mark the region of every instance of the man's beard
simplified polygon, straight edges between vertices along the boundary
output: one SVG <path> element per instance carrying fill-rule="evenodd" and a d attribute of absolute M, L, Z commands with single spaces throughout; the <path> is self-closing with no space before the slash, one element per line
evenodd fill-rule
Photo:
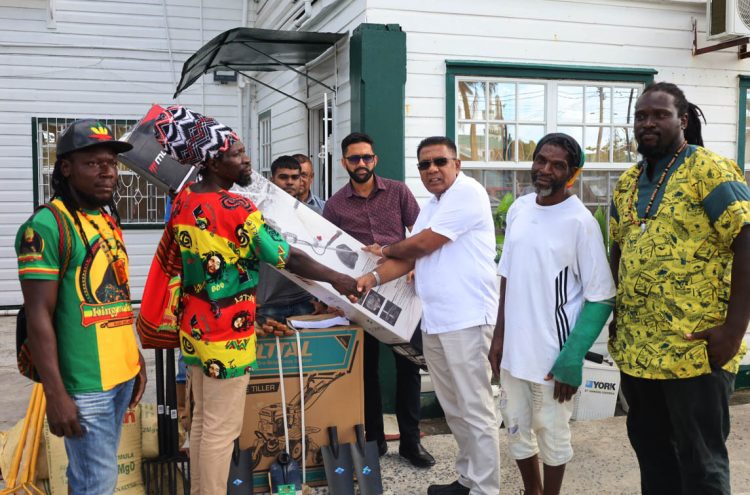
<path fill-rule="evenodd" d="M 532 183 L 534 186 L 537 195 L 543 198 L 549 197 L 550 196 L 562 189 L 566 186 L 566 182 L 560 181 L 553 181 L 548 187 L 542 188 L 536 186 L 537 175 L 532 173 Z"/>
<path fill-rule="evenodd" d="M 347 171 L 351 179 L 355 182 L 361 184 L 367 183 L 373 175 L 374 171 L 365 167 L 359 167 L 351 171 L 347 169 Z M 357 175 L 357 171 L 358 172 L 363 170 L 367 172 L 365 175 L 361 177 Z"/>
<path fill-rule="evenodd" d="M 660 134 L 654 145 L 649 145 L 640 142 L 636 139 L 638 143 L 637 150 L 643 157 L 647 158 L 660 159 L 668 155 L 673 151 L 672 147 L 672 143 L 667 142 Z"/>
<path fill-rule="evenodd" d="M 96 208 L 100 208 L 108 205 L 112 201 L 113 197 L 111 196 L 106 199 L 101 199 L 87 193 L 77 190 L 76 189 L 76 193 L 79 199 L 86 203 L 89 206 Z"/>
<path fill-rule="evenodd" d="M 237 185 L 241 187 L 245 187 L 249 186 L 252 182 L 252 176 L 249 174 L 245 175 L 243 174 L 235 181 Z"/>

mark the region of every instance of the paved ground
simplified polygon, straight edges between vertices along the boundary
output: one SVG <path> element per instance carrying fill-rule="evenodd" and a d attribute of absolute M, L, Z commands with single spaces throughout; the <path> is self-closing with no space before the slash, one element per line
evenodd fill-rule
<path fill-rule="evenodd" d="M 563 494 L 639 494 L 638 470 L 636 460 L 629 446 L 623 416 L 603 420 L 574 423 L 572 427 L 575 458 L 567 467 Z M 435 456 L 438 464 L 430 470 L 415 470 L 399 457 L 397 442 L 391 442 L 389 452 L 381 461 L 386 495 L 413 495 L 426 493 L 426 487 L 432 483 L 449 483 L 455 479 L 453 464 L 457 447 L 450 434 L 432 434 L 424 438 L 424 444 Z M 16 372 L 15 362 L 14 317 L 0 317 L 0 431 L 7 430 L 25 415 L 32 383 L 22 377 Z M 732 430 L 728 444 L 731 462 L 733 494 L 738 495 L 750 495 L 750 404 L 731 406 Z M 503 430 L 501 434 L 502 468 L 502 495 L 518 494 L 522 486 L 516 468 L 507 457 L 506 439 Z M 445 431 L 444 426 L 433 421 L 426 430 L 436 433 Z M 145 402 L 155 402 L 153 382 L 147 390 Z M 747 402 L 750 393 L 739 393 L 737 402 Z M 152 361 L 150 352 L 146 354 L 147 361 Z M 328 490 L 322 489 L 317 493 L 324 494 Z"/>

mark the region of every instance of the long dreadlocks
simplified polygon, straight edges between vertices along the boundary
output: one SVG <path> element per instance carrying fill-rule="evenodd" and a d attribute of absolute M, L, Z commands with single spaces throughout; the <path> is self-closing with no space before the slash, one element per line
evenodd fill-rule
<path fill-rule="evenodd" d="M 707 122 L 701 109 L 696 105 L 688 101 L 680 88 L 674 84 L 666 82 L 659 82 L 648 85 L 644 90 L 643 94 L 655 91 L 661 91 L 672 95 L 679 115 L 687 114 L 687 126 L 684 131 L 684 136 L 688 144 L 704 147 L 702 132 L 701 118 L 705 124 Z"/>
<path fill-rule="evenodd" d="M 74 220 L 76 226 L 82 238 L 83 242 L 88 254 L 92 256 L 91 247 L 77 212 L 81 208 L 72 192 L 68 180 L 63 176 L 61 166 L 62 160 L 68 158 L 66 154 L 65 156 L 58 156 L 54 166 L 51 180 L 52 194 L 51 199 L 59 198 Z M 121 227 L 121 219 L 113 198 L 111 198 L 106 206 L 110 214 L 115 220 L 117 226 Z"/>

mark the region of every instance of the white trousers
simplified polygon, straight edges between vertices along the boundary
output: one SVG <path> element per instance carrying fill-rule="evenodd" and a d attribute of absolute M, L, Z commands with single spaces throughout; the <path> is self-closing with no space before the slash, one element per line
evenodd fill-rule
<path fill-rule="evenodd" d="M 470 489 L 470 495 L 498 495 L 500 490 L 499 428 L 494 406 L 491 387 L 491 369 L 487 358 L 493 327 L 489 324 L 450 332 L 431 334 L 423 333 L 423 351 L 436 394 L 459 449 L 456 461 L 456 469 L 459 475 L 459 482 Z"/>

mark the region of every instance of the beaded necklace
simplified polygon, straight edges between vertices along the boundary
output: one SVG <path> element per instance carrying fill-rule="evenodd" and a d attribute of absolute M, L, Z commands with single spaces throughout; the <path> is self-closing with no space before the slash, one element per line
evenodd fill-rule
<path fill-rule="evenodd" d="M 95 230 L 99 235 L 102 248 L 113 269 L 118 285 L 123 285 L 127 283 L 128 277 L 126 262 L 124 258 L 121 254 L 115 234 L 115 228 L 105 214 L 101 211 L 101 218 L 104 219 L 109 229 L 109 235 L 102 231 L 97 223 L 83 210 L 79 210 L 82 215 Z"/>
<path fill-rule="evenodd" d="M 645 163 L 639 170 L 635 181 L 635 185 L 632 193 L 630 197 L 629 211 L 631 212 L 636 223 L 640 223 L 641 235 L 646 231 L 646 222 L 654 217 L 649 218 L 649 214 L 652 208 L 654 201 L 663 185 L 670 170 L 683 150 L 686 146 L 687 142 L 683 141 L 662 173 L 651 195 L 649 202 L 646 207 L 644 214 L 644 218 L 638 218 L 637 208 L 635 205 L 635 200 L 638 195 L 638 185 L 642 174 L 647 165 Z"/>

